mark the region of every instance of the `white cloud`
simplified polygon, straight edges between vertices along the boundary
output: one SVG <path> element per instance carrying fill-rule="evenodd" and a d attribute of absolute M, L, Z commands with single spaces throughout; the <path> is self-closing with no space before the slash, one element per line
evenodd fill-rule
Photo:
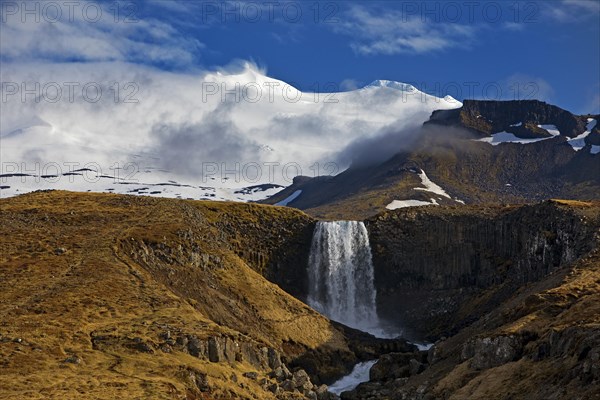
<path fill-rule="evenodd" d="M 521 23 L 511 22 L 503 22 L 501 26 L 505 29 L 511 31 L 523 31 L 525 28 L 525 24 Z"/>
<path fill-rule="evenodd" d="M 93 2 L 73 2 L 77 6 L 71 10 L 66 6 L 60 8 L 60 17 L 56 17 L 56 13 L 50 14 L 49 9 L 41 8 L 34 14 L 23 14 L 22 4 L 15 2 L 18 8 L 3 16 L 1 27 L 0 44 L 4 60 L 19 61 L 46 60 L 61 62 L 74 60 L 85 62 L 123 61 L 147 64 L 152 63 L 168 63 L 179 66 L 191 63 L 197 58 L 204 45 L 198 40 L 182 36 L 173 25 L 150 18 L 143 19 L 137 18 L 126 19 L 125 13 L 116 17 L 115 11 L 109 9 L 117 4 L 100 4 Z M 102 7 L 99 15 L 84 11 L 87 4 L 93 4 L 93 8 Z M 63 3 L 56 2 L 57 7 Z"/>
<path fill-rule="evenodd" d="M 555 94 L 553 87 L 548 82 L 542 78 L 520 73 L 515 73 L 501 82 L 502 93 L 501 94 L 502 100 L 532 100 L 532 99 L 550 102 Z"/>
<path fill-rule="evenodd" d="M 592 17 L 598 19 L 600 12 L 600 2 L 593 0 L 563 0 L 560 2 L 548 2 L 540 3 L 544 15 L 558 22 L 566 23 L 571 22 L 575 22 Z"/>
<path fill-rule="evenodd" d="M 450 23 L 436 23 L 418 18 L 408 18 L 398 11 L 379 12 L 359 6 L 353 6 L 344 14 L 340 16 L 340 23 L 332 25 L 335 32 L 352 36 L 351 46 L 356 53 L 366 55 L 373 55 L 377 54 L 390 55 L 405 53 L 424 53 L 468 46 L 473 39 L 476 32 L 476 27 Z"/>
<path fill-rule="evenodd" d="M 600 2 L 593 0 L 563 0 L 564 5 L 595 13 L 600 13 Z"/>
<path fill-rule="evenodd" d="M 589 109 L 592 110 L 587 112 L 589 112 L 598 114 L 599 112 L 600 114 L 600 95 L 595 95 L 589 103 Z"/>
<path fill-rule="evenodd" d="M 360 87 L 360 83 L 357 80 L 353 79 L 345 79 L 340 83 L 339 88 L 342 91 L 349 91 L 357 89 Z"/>

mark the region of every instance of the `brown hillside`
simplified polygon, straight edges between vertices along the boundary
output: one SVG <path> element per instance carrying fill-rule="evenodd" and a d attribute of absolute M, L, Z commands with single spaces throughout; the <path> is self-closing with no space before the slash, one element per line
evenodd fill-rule
<path fill-rule="evenodd" d="M 287 239 L 286 228 L 313 223 L 308 216 L 290 209 L 256 205 L 168 200 L 141 197 L 61 192 L 37 193 L 0 200 L 2 220 L 0 243 L 1 256 L 0 273 L 0 397 L 4 399 L 120 399 L 167 399 L 276 398 L 267 388 L 271 381 L 266 377 L 279 355 L 289 361 L 310 351 L 318 351 L 325 359 L 329 353 L 350 364 L 355 361 L 343 335 L 328 320 L 265 279 L 245 262 L 243 257 L 252 258 L 252 254 L 237 255 L 235 237 L 242 241 L 247 233 L 241 228 L 259 229 L 266 220 L 272 233 L 254 241 L 257 246 Z M 243 377 L 243 372 L 258 372 L 258 379 Z"/>

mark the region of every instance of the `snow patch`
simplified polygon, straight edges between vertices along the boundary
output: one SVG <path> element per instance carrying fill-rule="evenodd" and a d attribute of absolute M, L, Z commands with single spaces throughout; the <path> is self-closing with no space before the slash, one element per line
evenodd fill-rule
<path fill-rule="evenodd" d="M 386 209 L 393 210 L 401 208 L 411 207 L 422 206 L 430 205 L 434 205 L 436 204 L 432 203 L 426 201 L 416 200 L 394 200 L 386 206 Z"/>
<path fill-rule="evenodd" d="M 587 121 L 588 122 L 586 128 L 586 130 L 591 132 L 597 124 L 597 120 L 596 120 L 592 118 L 588 118 Z"/>
<path fill-rule="evenodd" d="M 547 124 L 542 124 L 537 127 L 544 129 L 550 133 L 551 137 L 543 138 L 523 139 L 505 131 L 493 134 L 491 136 L 472 140 L 485 142 L 495 146 L 504 143 L 512 143 L 529 144 L 553 138 L 560 135 L 560 132 L 555 125 Z M 596 120 L 592 118 L 588 118 L 587 121 L 586 131 L 573 138 L 568 138 L 567 140 L 574 150 L 578 151 L 584 148 L 586 144 L 585 139 L 591 132 L 597 124 Z M 593 154 L 598 154 L 599 150 L 597 148 L 598 146 L 592 146 L 590 152 Z M 509 126 L 520 126 L 520 123 Z"/>
<path fill-rule="evenodd" d="M 579 135 L 574 138 L 568 139 L 568 142 L 576 152 L 584 148 L 585 146 L 585 138 L 589 135 L 590 131 L 585 131 L 585 132 Z"/>
<path fill-rule="evenodd" d="M 150 171 L 142 171 L 137 175 L 145 179 L 133 179 L 129 180 L 119 176 L 103 175 L 88 169 L 56 175 L 52 174 L 44 175 L 34 174 L 27 176 L 22 176 L 15 174 L 1 176 L 2 182 L 6 182 L 10 187 L 2 190 L 1 198 L 8 197 L 37 190 L 68 190 L 80 192 L 108 192 L 112 193 L 158 197 L 203 200 L 253 202 L 265 199 L 281 191 L 282 187 L 275 185 L 267 188 L 255 187 L 238 188 L 218 187 L 203 185 L 191 185 L 167 179 L 167 175 L 155 170 Z"/>
<path fill-rule="evenodd" d="M 488 143 L 494 146 L 503 143 L 513 143 L 528 144 L 545 140 L 550 139 L 549 137 L 544 138 L 539 138 L 527 139 L 519 138 L 513 134 L 504 131 L 497 133 L 493 134 L 489 137 L 486 137 L 478 139 L 472 139 L 475 141 L 479 141 Z"/>
<path fill-rule="evenodd" d="M 560 131 L 558 129 L 555 125 L 536 125 L 540 128 L 544 129 L 549 132 L 552 136 L 558 136 L 560 135 Z"/>
<path fill-rule="evenodd" d="M 458 100 L 449 95 L 445 95 L 447 96 L 444 96 L 444 100 L 445 100 L 450 103 L 457 103 L 462 105 L 462 103 Z"/>
<path fill-rule="evenodd" d="M 296 190 L 296 191 L 285 199 L 275 204 L 277 206 L 286 206 L 291 202 L 298 198 L 302 192 L 302 190 Z"/>
<path fill-rule="evenodd" d="M 422 171 L 418 174 L 421 179 L 422 183 L 426 188 L 414 188 L 414 190 L 418 190 L 430 192 L 435 193 L 448 198 L 451 198 L 445 190 L 438 185 L 431 181 L 426 174 L 424 170 L 420 170 Z"/>
<path fill-rule="evenodd" d="M 574 138 L 568 138 L 568 142 L 572 147 L 575 151 L 579 151 L 585 147 L 585 138 L 591 133 L 592 129 L 596 126 L 597 122 L 594 118 L 588 118 L 587 121 L 588 123 L 586 127 L 586 131 L 579 135 Z M 598 154 L 593 152 L 596 151 L 592 145 L 591 154 Z"/>
<path fill-rule="evenodd" d="M 437 195 L 452 199 L 450 195 L 441 187 L 429 179 L 424 170 L 421 169 L 418 174 L 421 180 L 422 185 L 426 187 L 422 188 L 413 188 L 416 190 L 428 192 L 437 194 Z M 419 200 L 415 200 L 411 199 L 407 200 L 394 200 L 386 206 L 386 209 L 393 210 L 400 208 L 433 205 L 440 205 L 435 198 L 430 198 L 430 202 Z M 453 200 L 464 205 L 465 202 L 458 199 Z"/>
<path fill-rule="evenodd" d="M 522 125 L 522 122 L 517 122 L 519 123 L 510 125 L 510 127 L 518 127 Z"/>
<path fill-rule="evenodd" d="M 371 88 L 384 87 L 402 91 L 405 92 L 414 93 L 419 91 L 413 85 L 395 81 L 385 80 L 376 80 L 368 84 L 363 88 Z"/>

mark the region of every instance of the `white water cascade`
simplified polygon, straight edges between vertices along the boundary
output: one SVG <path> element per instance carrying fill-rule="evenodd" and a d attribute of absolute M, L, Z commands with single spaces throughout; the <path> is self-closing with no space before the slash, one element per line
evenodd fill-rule
<path fill-rule="evenodd" d="M 314 230 L 309 259 L 308 273 L 309 277 L 309 291 L 308 304 L 329 318 L 354 328 L 369 332 L 378 336 L 382 333 L 376 311 L 376 292 L 374 284 L 374 271 L 367 229 L 363 223 L 358 221 L 337 221 L 333 222 L 318 222 Z"/>

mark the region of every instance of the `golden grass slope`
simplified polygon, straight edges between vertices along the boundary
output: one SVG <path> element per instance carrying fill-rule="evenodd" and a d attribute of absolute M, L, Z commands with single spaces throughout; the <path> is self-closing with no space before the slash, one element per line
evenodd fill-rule
<path fill-rule="evenodd" d="M 166 330 L 192 333 L 202 338 L 214 334 L 237 335 L 281 350 L 285 343 L 294 343 L 296 348 L 325 348 L 347 350 L 343 337 L 327 320 L 262 277 L 237 256 L 216 225 L 223 215 L 244 220 L 256 218 L 281 219 L 308 218 L 299 212 L 271 206 L 159 199 L 105 194 L 58 192 L 39 192 L 0 201 L 0 399 L 167 399 L 274 398 L 257 381 L 243 377 L 241 373 L 256 369 L 245 361 L 230 363 L 212 363 L 179 351 L 164 352 L 159 349 L 159 335 Z M 192 379 L 195 373 L 205 373 L 212 390 L 202 393 Z M 131 341 L 153 345 L 154 353 L 139 351 L 126 346 Z M 93 338 L 102 335 L 114 338 L 114 345 L 94 345 Z"/>

